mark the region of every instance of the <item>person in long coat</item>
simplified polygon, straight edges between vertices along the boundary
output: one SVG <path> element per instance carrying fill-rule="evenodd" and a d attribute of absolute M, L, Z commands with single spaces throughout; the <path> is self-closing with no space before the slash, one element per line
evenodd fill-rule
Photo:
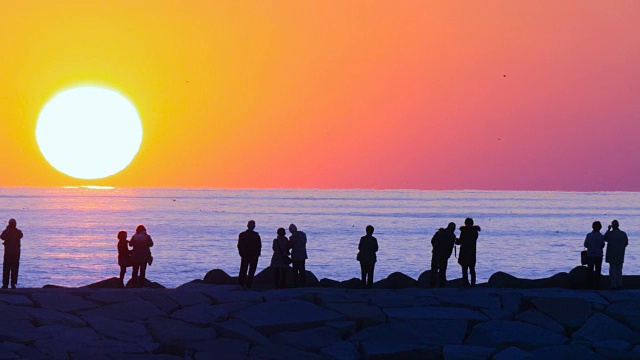
<path fill-rule="evenodd" d="M 589 270 L 588 275 L 588 283 L 591 288 L 596 289 L 599 287 L 603 257 L 603 249 L 605 245 L 604 235 L 599 232 L 603 228 L 599 220 L 592 223 L 592 232 L 587 234 L 583 245 L 587 250 L 587 265 Z"/>
<path fill-rule="evenodd" d="M 448 224 L 447 228 L 440 228 L 434 235 L 431 240 L 432 248 L 432 256 L 431 265 L 430 284 L 431 287 L 444 287 L 446 282 L 446 271 L 449 259 L 452 253 L 456 238 L 455 234 L 456 224 L 452 222 Z"/>
<path fill-rule="evenodd" d="M 15 289 L 18 279 L 19 264 L 21 252 L 21 240 L 23 237 L 22 231 L 17 228 L 17 223 L 15 219 L 10 219 L 6 228 L 0 235 L 0 239 L 4 240 L 3 245 L 4 245 L 3 278 L 3 283 L 2 288 L 7 289 L 11 279 L 11 287 Z"/>
<path fill-rule="evenodd" d="M 361 238 L 358 247 L 359 251 L 357 255 L 357 259 L 360 263 L 361 269 L 361 277 L 363 286 L 366 287 L 371 288 L 373 284 L 373 277 L 375 264 L 377 260 L 376 253 L 378 250 L 378 243 L 376 238 L 372 236 L 375 228 L 369 224 L 366 228 L 366 235 Z"/>
<path fill-rule="evenodd" d="M 607 242 L 606 253 L 606 262 L 609 263 L 609 275 L 612 289 L 618 289 L 622 288 L 622 271 L 625 253 L 625 250 L 628 244 L 628 239 L 627 234 L 619 229 L 619 223 L 617 220 L 613 220 L 607 231 L 604 235 L 604 241 Z"/>
<path fill-rule="evenodd" d="M 481 229 L 479 226 L 475 225 L 472 218 L 465 218 L 465 225 L 460 227 L 460 234 L 459 239 L 456 240 L 456 244 L 460 244 L 460 251 L 458 259 L 458 263 L 461 265 L 463 278 L 463 286 L 475 286 L 476 280 L 476 273 L 475 269 L 476 261 L 476 248 L 478 236 Z M 469 282 L 469 272 L 471 275 L 471 282 Z"/>
<path fill-rule="evenodd" d="M 129 250 L 129 242 L 127 239 L 127 235 L 128 235 L 126 231 L 119 231 L 117 235 L 118 241 L 117 247 L 118 253 L 118 264 L 120 267 L 120 281 L 124 284 L 124 277 L 126 273 L 126 268 L 132 266 L 131 261 L 131 250 Z"/>
<path fill-rule="evenodd" d="M 259 233 L 254 231 L 256 225 L 254 220 L 250 220 L 247 224 L 247 230 L 239 234 L 237 246 L 239 254 L 241 258 L 241 262 L 238 280 L 239 285 L 251 288 L 259 257 L 261 254 L 261 239 Z"/>
<path fill-rule="evenodd" d="M 289 239 L 285 236 L 286 232 L 284 228 L 277 228 L 277 236 L 273 241 L 272 250 L 273 248 L 273 253 L 270 265 L 274 273 L 274 288 L 278 289 L 282 289 L 286 287 L 286 281 L 287 271 L 291 262 L 291 258 L 289 256 L 290 248 Z"/>
<path fill-rule="evenodd" d="M 306 248 L 307 239 L 306 234 L 302 231 L 298 230 L 295 224 L 290 224 L 289 229 L 291 234 L 289 239 L 292 251 L 291 252 L 291 257 L 293 262 L 294 288 L 299 286 L 304 287 L 306 283 L 306 273 L 305 264 L 307 257 L 308 259 Z"/>
<path fill-rule="evenodd" d="M 151 258 L 151 253 L 150 249 L 154 244 L 151 236 L 147 234 L 147 230 L 143 225 L 139 225 L 136 229 L 136 233 L 130 240 L 128 245 L 132 247 L 131 256 L 131 263 L 133 267 L 132 272 L 132 281 L 133 287 L 144 287 L 146 279 L 146 271 L 147 265 Z"/>

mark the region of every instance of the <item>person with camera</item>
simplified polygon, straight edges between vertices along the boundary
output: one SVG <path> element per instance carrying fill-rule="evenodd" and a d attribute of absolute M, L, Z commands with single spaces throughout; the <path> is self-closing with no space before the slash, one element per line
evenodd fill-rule
<path fill-rule="evenodd" d="M 465 225 L 460 227 L 460 234 L 459 239 L 456 240 L 456 244 L 460 244 L 460 254 L 458 258 L 458 263 L 461 265 L 463 278 L 463 286 L 467 287 L 471 286 L 471 287 L 475 286 L 476 280 L 476 273 L 475 269 L 476 259 L 476 246 L 478 237 L 481 230 L 479 226 L 475 225 L 472 218 L 465 218 Z M 469 282 L 469 271 L 471 275 L 471 282 Z"/>
<path fill-rule="evenodd" d="M 446 271 L 448 263 L 448 260 L 452 254 L 456 238 L 455 234 L 456 224 L 451 221 L 446 228 L 440 228 L 432 238 L 431 243 L 433 248 L 432 251 L 430 282 L 430 287 L 444 287 L 446 282 Z"/>
<path fill-rule="evenodd" d="M 589 270 L 588 275 L 588 283 L 591 288 L 596 289 L 599 287 L 603 257 L 603 249 L 605 245 L 604 238 L 600 231 L 603 228 L 599 220 L 592 223 L 592 232 L 586 235 L 584 246 L 587 250 L 587 265 Z"/>
<path fill-rule="evenodd" d="M 609 263 L 609 276 L 612 289 L 622 289 L 622 272 L 625 250 L 628 245 L 628 239 L 627 234 L 619 229 L 619 224 L 618 220 L 613 220 L 609 226 L 607 231 L 604 235 L 604 241 L 607 242 L 606 253 L 606 262 Z"/>

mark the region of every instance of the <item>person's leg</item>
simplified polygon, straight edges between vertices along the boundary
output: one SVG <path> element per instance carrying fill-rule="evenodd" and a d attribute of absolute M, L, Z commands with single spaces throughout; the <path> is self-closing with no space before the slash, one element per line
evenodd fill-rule
<path fill-rule="evenodd" d="M 299 275 L 300 271 L 300 261 L 294 261 L 292 262 L 293 268 L 293 285 L 295 288 L 299 287 L 300 281 Z"/>
<path fill-rule="evenodd" d="M 2 288 L 8 288 L 9 283 L 10 271 L 10 262 L 5 256 L 3 264 L 3 283 Z"/>
<path fill-rule="evenodd" d="M 469 269 L 471 277 L 471 286 L 474 287 L 476 283 L 476 278 L 475 263 L 469 266 Z"/>
<path fill-rule="evenodd" d="M 436 287 L 438 268 L 438 263 L 436 259 L 432 256 L 431 264 L 430 279 L 430 287 L 432 288 Z"/>
<path fill-rule="evenodd" d="M 596 257 L 596 259 L 594 263 L 595 267 L 594 285 L 594 289 L 598 289 L 600 288 L 601 276 L 601 271 L 603 259 L 603 257 Z"/>
<path fill-rule="evenodd" d="M 446 281 L 446 272 L 448 263 L 448 259 L 445 259 L 441 261 L 439 266 L 440 270 L 439 277 L 439 287 L 445 287 Z"/>
<path fill-rule="evenodd" d="M 247 288 L 251 288 L 252 286 L 253 279 L 257 268 L 258 259 L 260 259 L 257 257 L 249 260 L 249 272 L 246 283 L 247 287 Z"/>
<path fill-rule="evenodd" d="M 375 263 L 371 263 L 369 266 L 368 271 L 367 288 L 372 288 L 373 284 L 373 278 L 375 266 Z"/>
<path fill-rule="evenodd" d="M 470 285 L 469 283 L 468 272 L 469 266 L 467 265 L 461 265 L 462 271 L 463 285 L 464 287 L 468 287 Z"/>
<path fill-rule="evenodd" d="M 617 282 L 618 284 L 617 277 L 617 264 L 610 263 L 609 265 L 609 269 L 610 287 L 613 289 L 617 288 Z"/>
<path fill-rule="evenodd" d="M 280 269 L 280 288 L 282 289 L 286 288 L 286 283 L 287 277 L 288 267 L 284 267 Z"/>
<path fill-rule="evenodd" d="M 132 285 L 130 286 L 134 287 L 137 287 L 138 281 L 138 274 L 140 266 L 137 264 L 133 264 L 132 267 L 132 276 L 130 281 Z"/>
<path fill-rule="evenodd" d="M 244 286 L 246 281 L 246 276 L 249 264 L 248 259 L 242 256 L 241 260 L 240 271 L 239 269 L 238 283 L 239 285 Z"/>
<path fill-rule="evenodd" d="M 367 283 L 366 277 L 367 275 L 367 267 L 365 263 L 361 262 L 360 261 L 361 274 L 361 278 L 362 286 L 365 287 Z"/>
<path fill-rule="evenodd" d="M 126 274 L 126 267 L 124 266 L 120 266 L 120 281 L 122 282 L 124 281 L 124 277 Z"/>
<path fill-rule="evenodd" d="M 279 288 L 280 274 L 280 268 L 274 267 L 273 270 L 273 285 L 274 289 L 278 289 Z"/>
<path fill-rule="evenodd" d="M 300 272 L 300 285 L 301 287 L 305 287 L 306 285 L 306 277 L 305 260 L 302 260 L 300 266 L 299 270 Z"/>
<path fill-rule="evenodd" d="M 622 288 L 623 286 L 623 277 L 622 273 L 623 267 L 623 263 L 619 263 L 621 264 L 618 264 L 618 270 L 617 268 L 618 274 L 617 278 L 618 280 L 618 288 Z"/>
<path fill-rule="evenodd" d="M 145 286 L 146 280 L 146 272 L 147 264 L 146 262 L 140 265 L 140 275 L 138 279 L 138 287 L 142 288 L 143 287 Z"/>
<path fill-rule="evenodd" d="M 588 270 L 587 277 L 587 281 L 588 287 L 593 288 L 594 286 L 594 277 L 595 279 L 594 272 L 595 270 L 596 258 L 588 255 L 587 260 L 587 266 Z"/>

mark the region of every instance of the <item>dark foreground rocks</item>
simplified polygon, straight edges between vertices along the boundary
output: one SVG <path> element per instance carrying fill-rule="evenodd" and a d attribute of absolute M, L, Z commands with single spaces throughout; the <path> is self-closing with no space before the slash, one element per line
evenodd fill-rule
<path fill-rule="evenodd" d="M 354 289 L 317 287 L 277 290 L 247 290 L 235 285 L 211 285 L 200 282 L 188 283 L 176 289 L 53 288 L 0 290 L 0 359 L 358 359 L 573 359 L 640 358 L 640 290 L 513 289 L 488 287 L 429 289 L 414 287 L 399 289 Z M 399 283 L 408 280 L 396 275 Z"/>

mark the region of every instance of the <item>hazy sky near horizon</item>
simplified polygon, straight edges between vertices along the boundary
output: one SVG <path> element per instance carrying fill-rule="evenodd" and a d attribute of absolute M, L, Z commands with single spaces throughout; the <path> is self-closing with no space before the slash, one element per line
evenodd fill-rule
<path fill-rule="evenodd" d="M 100 185 L 146 187 L 453 189 L 551 190 L 640 190 L 640 1 L 274 1 L 54 1 L 3 1 L 0 17 L 0 145 L 0 186 Z M 135 104 L 142 119 L 144 135 L 140 151 L 128 168 L 111 177 L 90 181 L 73 179 L 51 168 L 39 150 L 34 136 L 37 117 L 47 100 L 63 89 L 86 84 L 103 85 L 119 91 Z"/>

